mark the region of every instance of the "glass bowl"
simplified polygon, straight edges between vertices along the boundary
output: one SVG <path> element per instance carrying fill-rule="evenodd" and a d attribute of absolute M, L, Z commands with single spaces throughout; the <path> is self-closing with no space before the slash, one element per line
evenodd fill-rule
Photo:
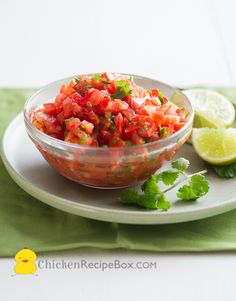
<path fill-rule="evenodd" d="M 69 179 L 89 187 L 108 189 L 126 187 L 134 185 L 145 180 L 162 166 L 164 162 L 171 159 L 186 141 L 191 133 L 193 120 L 193 108 L 188 98 L 178 90 L 161 82 L 149 78 L 133 75 L 135 83 L 147 89 L 157 88 L 161 90 L 165 96 L 179 107 L 184 108 L 189 112 L 187 122 L 184 127 L 169 137 L 157 141 L 135 146 L 106 148 L 78 145 L 62 141 L 47 135 L 35 128 L 31 122 L 31 115 L 34 110 L 46 102 L 52 101 L 58 93 L 62 84 L 69 82 L 73 77 L 65 78 L 54 82 L 44 87 L 31 96 L 26 102 L 24 110 L 24 119 L 28 135 L 42 155 L 57 172 Z"/>

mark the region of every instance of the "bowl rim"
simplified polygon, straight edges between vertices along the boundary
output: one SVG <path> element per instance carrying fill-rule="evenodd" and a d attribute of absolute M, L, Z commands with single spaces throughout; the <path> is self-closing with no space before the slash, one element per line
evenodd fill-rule
<path fill-rule="evenodd" d="M 27 130 L 30 129 L 32 133 L 32 137 L 40 142 L 45 143 L 51 147 L 58 148 L 65 148 L 73 150 L 86 150 L 104 152 L 110 151 L 110 152 L 119 150 L 134 150 L 139 149 L 143 147 L 152 147 L 160 145 L 162 148 L 171 144 L 175 139 L 179 137 L 178 141 L 188 128 L 193 121 L 194 115 L 194 109 L 192 104 L 188 97 L 182 92 L 179 89 L 165 83 L 149 77 L 133 74 L 127 73 L 109 72 L 112 74 L 119 74 L 127 76 L 131 76 L 136 78 L 148 80 L 153 81 L 165 86 L 169 89 L 171 89 L 178 92 L 185 97 L 191 110 L 186 123 L 181 129 L 170 136 L 166 138 L 150 142 L 143 144 L 133 145 L 122 147 L 112 147 L 90 146 L 86 146 L 72 143 L 57 139 L 46 134 L 34 127 L 30 119 L 27 115 L 27 111 L 29 103 L 39 94 L 44 90 L 48 89 L 59 82 L 72 80 L 76 76 L 87 75 L 91 75 L 96 73 L 90 73 L 78 74 L 71 76 L 59 79 L 50 83 L 45 85 L 28 97 L 25 103 L 23 112 L 24 116 L 24 119 Z M 98 71 L 96 74 L 100 74 Z"/>

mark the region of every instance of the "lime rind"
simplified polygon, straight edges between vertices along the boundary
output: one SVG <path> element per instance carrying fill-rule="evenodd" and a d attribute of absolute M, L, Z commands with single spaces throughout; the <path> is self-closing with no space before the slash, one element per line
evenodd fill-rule
<path fill-rule="evenodd" d="M 193 104 L 195 113 L 194 122 L 193 126 L 197 128 L 204 127 L 211 127 L 216 128 L 225 127 L 229 127 L 233 124 L 235 117 L 235 110 L 233 105 L 226 97 L 219 93 L 211 90 L 197 89 L 191 89 L 183 91 Z"/>

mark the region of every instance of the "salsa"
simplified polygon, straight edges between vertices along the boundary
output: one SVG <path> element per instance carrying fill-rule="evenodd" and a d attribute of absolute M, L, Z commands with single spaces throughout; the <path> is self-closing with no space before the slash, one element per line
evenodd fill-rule
<path fill-rule="evenodd" d="M 44 103 L 42 107 L 34 111 L 32 115 L 32 123 L 39 130 L 50 136 L 67 142 L 85 146 L 108 147 L 122 147 L 143 144 L 165 138 L 180 130 L 186 123 L 188 114 L 183 108 L 179 108 L 168 100 L 159 89 L 147 90 L 137 85 L 134 81 L 132 77 L 116 74 L 101 73 L 103 74 L 85 75 L 76 77 L 68 83 L 62 86 L 59 93 L 51 103 Z"/>

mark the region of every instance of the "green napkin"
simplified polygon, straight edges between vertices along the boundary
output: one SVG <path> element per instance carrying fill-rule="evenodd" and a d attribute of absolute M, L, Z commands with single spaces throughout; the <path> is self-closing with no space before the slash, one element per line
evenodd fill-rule
<path fill-rule="evenodd" d="M 81 247 L 110 248 L 123 248 L 135 250 L 142 250 L 167 252 L 180 251 L 222 251 L 236 250 L 236 210 L 214 217 L 202 220 L 184 223 L 167 225 L 135 225 L 117 224 L 97 221 L 69 214 L 44 204 L 30 196 L 15 184 L 6 171 L 1 161 L 0 164 L 0 256 L 13 256 L 20 248 L 27 247 L 37 252 L 48 251 L 63 250 Z M 7 124 L 17 113 L 21 111 L 26 98 L 34 90 L 30 89 L 0 89 L 0 135 Z M 234 94 L 236 97 L 236 89 L 234 89 Z M 227 88 L 223 91 L 227 93 Z"/>

